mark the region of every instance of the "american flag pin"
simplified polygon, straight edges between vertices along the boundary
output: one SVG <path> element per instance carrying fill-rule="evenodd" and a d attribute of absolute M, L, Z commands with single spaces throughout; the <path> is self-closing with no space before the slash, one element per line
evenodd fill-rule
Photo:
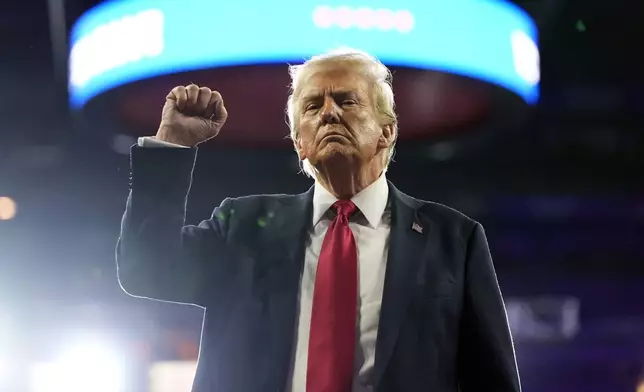
<path fill-rule="evenodd" d="M 412 230 L 413 230 L 421 234 L 423 233 L 423 227 L 419 225 L 420 224 L 414 222 L 412 225 Z"/>

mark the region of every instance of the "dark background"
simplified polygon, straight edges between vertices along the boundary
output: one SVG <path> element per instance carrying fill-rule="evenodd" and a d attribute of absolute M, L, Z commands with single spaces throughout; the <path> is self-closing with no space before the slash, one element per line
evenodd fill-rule
<path fill-rule="evenodd" d="M 644 144 L 644 97 L 642 67 L 644 5 L 640 1 L 546 1 L 518 1 L 536 20 L 541 31 L 542 99 L 525 125 L 507 132 L 486 132 L 409 144 L 401 143 L 388 176 L 402 190 L 417 197 L 442 202 L 484 223 L 505 297 L 531 300 L 545 296 L 570 297 L 580 300 L 579 332 L 571 339 L 517 339 L 517 354 L 525 391 L 634 391 L 644 368 L 644 204 L 643 194 Z M 158 329 L 176 331 L 196 339 L 201 323 L 198 309 L 133 300 L 120 291 L 115 275 L 114 248 L 128 187 L 128 147 L 135 140 L 102 123 L 80 120 L 67 109 L 65 88 L 64 31 L 79 14 L 97 2 L 67 0 L 62 19 L 49 18 L 57 9 L 55 1 L 4 2 L 0 7 L 0 195 L 15 199 L 19 211 L 13 220 L 0 221 L 0 305 L 14 316 L 23 338 L 80 316 L 74 309 L 91 304 L 105 310 L 112 325 L 149 324 Z M 284 193 L 305 191 L 312 182 L 298 172 L 296 157 L 289 148 L 214 147 L 200 154 L 189 206 L 190 222 L 205 218 L 224 197 L 256 193 Z"/>

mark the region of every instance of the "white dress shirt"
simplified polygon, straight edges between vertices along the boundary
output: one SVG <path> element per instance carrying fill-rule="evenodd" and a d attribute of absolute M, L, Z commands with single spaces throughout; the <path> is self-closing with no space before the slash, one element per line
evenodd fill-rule
<path fill-rule="evenodd" d="M 358 253 L 359 290 L 354 373 L 353 392 L 372 392 L 372 372 L 374 364 L 378 327 L 384 284 L 390 233 L 391 216 L 388 204 L 389 189 L 384 173 L 380 178 L 351 199 L 360 211 L 351 218 L 349 225 L 355 237 Z M 300 282 L 298 318 L 292 364 L 287 391 L 302 392 L 306 390 L 306 379 L 309 338 L 314 286 L 318 260 L 324 237 L 335 214 L 329 209 L 337 199 L 316 181 L 314 188 L 312 226 L 306 248 L 304 264 Z M 139 147 L 183 147 L 146 137 L 139 139 Z"/>

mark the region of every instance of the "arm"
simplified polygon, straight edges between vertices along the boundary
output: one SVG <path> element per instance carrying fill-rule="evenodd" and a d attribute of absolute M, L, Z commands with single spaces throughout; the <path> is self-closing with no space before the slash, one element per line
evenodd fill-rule
<path fill-rule="evenodd" d="M 185 226 L 186 199 L 190 187 L 196 152 L 195 148 L 147 148 L 133 147 L 131 157 L 131 190 L 127 203 L 116 251 L 118 278 L 123 290 L 134 296 L 205 306 L 206 298 L 204 292 L 207 283 L 209 290 L 217 290 L 231 272 L 225 269 L 232 264 L 224 262 L 231 257 L 226 242 L 228 226 L 226 218 L 231 210 L 232 201 L 226 199 L 214 212 L 211 219 L 203 221 L 197 226 Z"/>
<path fill-rule="evenodd" d="M 458 378 L 461 392 L 520 392 L 521 388 L 514 351 L 513 343 L 509 328 L 504 304 L 483 227 L 476 222 L 468 241 L 465 271 L 464 304 L 459 334 L 458 369 Z"/>

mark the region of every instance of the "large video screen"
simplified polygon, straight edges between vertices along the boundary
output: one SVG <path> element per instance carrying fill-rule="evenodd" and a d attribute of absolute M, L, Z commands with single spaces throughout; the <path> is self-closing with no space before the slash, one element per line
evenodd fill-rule
<path fill-rule="evenodd" d="M 350 1 L 322 3 L 317 0 L 282 0 L 278 2 L 258 0 L 233 1 L 229 0 L 117 0 L 106 2 L 86 12 L 74 25 L 70 39 L 69 68 L 70 106 L 78 108 L 97 95 L 124 84 L 161 75 L 201 69 L 256 64 L 274 64 L 299 63 L 313 55 L 344 46 L 365 50 L 381 59 L 387 65 L 437 70 L 471 77 L 501 86 L 519 95 L 529 104 L 536 103 L 539 93 L 539 56 L 536 25 L 526 13 L 508 2 L 499 0 L 382 0 L 363 2 Z"/>

